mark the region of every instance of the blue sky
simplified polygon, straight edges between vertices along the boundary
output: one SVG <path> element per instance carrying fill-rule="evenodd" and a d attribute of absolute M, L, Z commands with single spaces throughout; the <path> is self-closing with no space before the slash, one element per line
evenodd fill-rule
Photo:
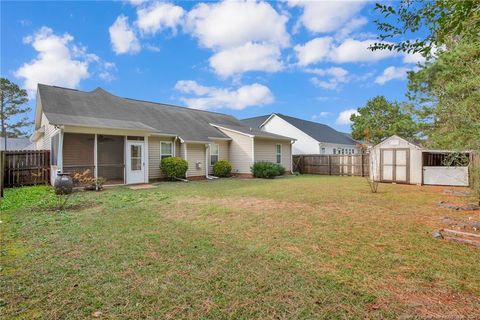
<path fill-rule="evenodd" d="M 6 77 L 29 90 L 34 107 L 34 90 L 38 82 L 74 88 L 87 91 L 101 87 L 117 95 L 227 113 L 239 118 L 244 118 L 276 112 L 328 124 L 341 131 L 350 131 L 349 115 L 376 95 L 385 95 L 388 99 L 405 100 L 406 71 L 414 68 L 421 57 L 389 52 L 370 52 L 365 48 L 376 39 L 374 3 L 357 1 L 317 2 L 288 1 L 284 2 L 244 2 L 240 1 L 220 2 L 144 2 L 137 0 L 121 2 L 93 1 L 35 2 L 1 2 L 1 76 Z"/>

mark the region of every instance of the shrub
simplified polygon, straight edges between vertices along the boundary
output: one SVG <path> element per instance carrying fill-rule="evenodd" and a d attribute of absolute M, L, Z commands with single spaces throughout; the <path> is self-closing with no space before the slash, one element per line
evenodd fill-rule
<path fill-rule="evenodd" d="M 277 176 L 285 174 L 285 170 L 281 165 L 269 162 L 263 161 L 260 162 L 256 162 L 251 168 L 251 171 L 254 177 L 271 179 Z"/>
<path fill-rule="evenodd" d="M 99 191 L 103 189 L 103 185 L 105 184 L 106 180 L 105 178 L 101 177 L 96 178 L 92 176 L 91 171 L 88 169 L 82 172 L 74 172 L 72 179 L 75 185 L 79 186 L 78 185 L 82 186 L 85 190 L 97 190 Z"/>
<path fill-rule="evenodd" d="M 179 157 L 169 157 L 167 158 L 162 159 L 161 164 L 161 168 L 162 172 L 166 174 L 169 178 L 173 179 L 174 178 L 184 178 L 188 169 L 188 162 L 185 160 Z"/>
<path fill-rule="evenodd" d="M 213 167 L 213 172 L 215 176 L 221 177 L 225 177 L 230 175 L 232 168 L 231 164 L 226 160 L 220 160 L 215 163 Z"/>

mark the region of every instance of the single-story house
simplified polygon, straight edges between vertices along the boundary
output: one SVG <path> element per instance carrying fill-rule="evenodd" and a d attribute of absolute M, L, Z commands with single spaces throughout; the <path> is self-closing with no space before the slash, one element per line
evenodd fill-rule
<path fill-rule="evenodd" d="M 187 179 L 210 178 L 214 163 L 219 160 L 227 160 L 231 163 L 233 174 L 251 176 L 250 168 L 256 161 L 269 161 L 281 164 L 288 172 L 292 169 L 292 138 L 266 132 L 246 126 L 237 119 L 229 115 L 152 102 L 119 97 L 99 88 L 89 92 L 39 84 L 36 98 L 35 131 L 31 138 L 36 144 L 37 149 L 51 149 L 51 162 L 52 182 L 58 172 L 69 173 L 90 170 L 95 177 L 104 177 L 108 184 L 127 184 L 144 183 L 163 178 L 160 168 L 161 159 L 165 157 L 178 156 L 188 161 L 188 170 L 186 174 Z"/>
<path fill-rule="evenodd" d="M 371 160 L 370 177 L 376 181 L 408 184 L 429 185 L 469 186 L 469 164 L 470 152 L 455 152 L 447 150 L 437 150 L 427 149 L 396 135 L 393 135 L 371 148 L 370 153 Z M 453 154 L 456 155 L 456 159 L 448 156 Z"/>
<path fill-rule="evenodd" d="M 246 125 L 266 132 L 288 136 L 294 138 L 293 151 L 293 155 L 306 154 L 354 154 L 359 153 L 358 142 L 349 137 L 346 133 L 340 132 L 324 124 L 305 120 L 277 113 L 244 119 L 241 121 Z"/>
<path fill-rule="evenodd" d="M 0 149 L 1 151 L 8 150 L 6 151 L 21 150 L 34 150 L 36 145 L 32 143 L 29 139 L 30 138 L 11 138 L 7 137 L 6 146 L 5 148 L 5 139 L 4 137 L 0 137 Z"/>

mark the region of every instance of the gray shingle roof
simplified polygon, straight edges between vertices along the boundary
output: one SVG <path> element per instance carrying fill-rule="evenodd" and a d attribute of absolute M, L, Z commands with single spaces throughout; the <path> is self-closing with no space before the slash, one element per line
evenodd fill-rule
<path fill-rule="evenodd" d="M 241 125 L 242 126 L 228 125 L 227 125 L 211 124 L 215 126 L 217 125 L 224 128 L 229 129 L 240 132 L 246 134 L 253 135 L 254 137 L 261 138 L 281 139 L 284 140 L 295 140 L 292 138 L 288 137 L 271 133 L 255 128 L 250 127 Z"/>
<path fill-rule="evenodd" d="M 244 119 L 240 120 L 243 121 L 241 122 L 248 126 L 254 128 L 259 128 L 261 124 L 262 124 L 272 115 L 268 114 L 270 115 L 266 115 L 260 116 Z"/>
<path fill-rule="evenodd" d="M 91 126 L 107 128 L 130 129 L 177 135 L 187 141 L 209 141 L 209 138 L 228 138 L 222 132 L 209 124 L 214 123 L 220 125 L 246 127 L 241 121 L 229 115 L 157 103 L 118 97 L 100 88 L 90 92 L 85 92 L 77 90 L 39 84 L 38 89 L 42 104 L 43 110 L 47 118 L 52 124 L 61 125 L 68 125 Z"/>
<path fill-rule="evenodd" d="M 297 128 L 313 138 L 320 142 L 339 144 L 351 145 L 355 145 L 358 143 L 349 137 L 344 133 L 335 130 L 327 125 L 292 117 L 277 113 L 274 113 L 278 116 Z M 244 124 L 251 125 L 258 127 L 271 115 L 265 115 L 257 117 L 246 119 L 241 120 Z"/>
<path fill-rule="evenodd" d="M 27 138 L 7 138 L 7 150 L 31 150 L 35 149 L 34 144 Z M 0 136 L 0 150 L 5 150 L 5 145 L 4 138 Z"/>

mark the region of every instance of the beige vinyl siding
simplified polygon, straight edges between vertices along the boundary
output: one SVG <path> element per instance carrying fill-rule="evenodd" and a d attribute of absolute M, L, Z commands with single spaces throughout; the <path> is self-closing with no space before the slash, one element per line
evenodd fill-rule
<path fill-rule="evenodd" d="M 218 144 L 219 148 L 219 160 L 225 160 L 229 161 L 229 141 L 217 140 L 212 142 L 212 143 Z M 213 166 L 210 165 L 210 157 L 208 158 L 209 172 L 211 174 L 213 174 Z"/>
<path fill-rule="evenodd" d="M 148 160 L 149 158 L 148 165 L 148 171 L 149 179 L 156 179 L 164 177 L 161 173 L 160 166 L 161 162 L 160 155 L 160 141 L 168 141 L 173 142 L 175 138 L 169 137 L 164 137 L 150 136 L 148 139 Z"/>
<path fill-rule="evenodd" d="M 281 145 L 281 164 L 287 171 L 291 171 L 291 143 L 288 141 L 283 141 L 267 139 L 255 138 L 255 162 L 262 161 L 268 161 L 276 164 L 276 145 L 279 144 Z"/>
<path fill-rule="evenodd" d="M 59 130 L 54 127 L 54 126 L 50 124 L 44 113 L 42 113 L 41 122 L 40 127 L 45 127 L 44 134 L 40 139 L 36 141 L 36 149 L 39 150 L 50 150 L 51 148 L 51 137 L 59 131 Z"/>
<path fill-rule="evenodd" d="M 251 173 L 250 168 L 253 163 L 253 156 L 252 152 L 253 138 L 239 133 L 234 132 L 229 130 L 219 129 L 223 133 L 232 139 L 229 146 L 229 160 L 232 166 L 232 173 Z"/>
<path fill-rule="evenodd" d="M 187 158 L 188 164 L 187 177 L 204 176 L 205 174 L 205 144 L 201 143 L 186 143 L 187 151 Z M 197 169 L 196 163 L 201 162 L 201 169 Z"/>
<path fill-rule="evenodd" d="M 181 144 L 179 139 L 178 138 L 175 144 L 175 156 L 177 157 L 181 157 Z"/>
<path fill-rule="evenodd" d="M 182 159 L 188 160 L 188 156 L 186 148 L 187 148 L 187 147 L 186 143 L 180 143 L 179 150 L 178 149 L 179 155 Z"/>

